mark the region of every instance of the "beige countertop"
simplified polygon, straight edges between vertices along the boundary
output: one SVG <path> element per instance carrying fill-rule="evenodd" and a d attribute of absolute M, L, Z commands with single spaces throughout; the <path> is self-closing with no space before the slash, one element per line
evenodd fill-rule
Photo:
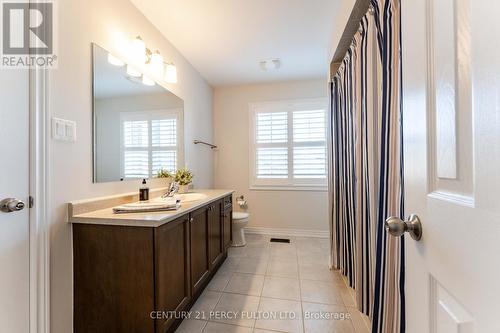
<path fill-rule="evenodd" d="M 126 203 L 137 201 L 137 195 L 134 193 L 128 193 L 120 195 L 86 200 L 75 201 L 68 204 L 68 214 L 70 223 L 110 225 L 129 226 L 152 227 L 160 226 L 192 211 L 232 194 L 234 190 L 225 190 L 215 189 L 206 190 L 196 189 L 189 192 L 205 194 L 207 197 L 201 200 L 181 203 L 181 207 L 175 211 L 148 212 L 130 213 L 123 213 L 117 214 L 113 213 L 113 207 Z M 151 198 L 157 197 L 166 190 L 164 189 L 151 190 Z"/>

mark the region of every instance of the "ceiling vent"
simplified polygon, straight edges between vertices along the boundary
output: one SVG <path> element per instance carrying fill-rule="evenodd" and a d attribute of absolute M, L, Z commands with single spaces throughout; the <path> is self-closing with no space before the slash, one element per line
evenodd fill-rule
<path fill-rule="evenodd" d="M 259 63 L 259 67 L 260 67 L 262 71 L 273 71 L 278 70 L 281 66 L 281 61 L 279 58 L 275 58 L 273 59 L 269 59 L 260 61 Z"/>

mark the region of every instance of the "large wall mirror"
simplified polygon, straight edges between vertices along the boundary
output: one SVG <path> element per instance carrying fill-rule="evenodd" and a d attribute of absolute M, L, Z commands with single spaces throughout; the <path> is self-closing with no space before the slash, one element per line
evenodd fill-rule
<path fill-rule="evenodd" d="M 153 81 L 144 79 L 137 73 L 133 75 L 127 74 L 127 66 L 119 59 L 113 56 L 106 50 L 93 43 L 93 126 L 94 182 L 108 182 L 155 177 L 159 170 L 164 169 L 173 172 L 184 165 L 183 114 L 184 101 Z"/>

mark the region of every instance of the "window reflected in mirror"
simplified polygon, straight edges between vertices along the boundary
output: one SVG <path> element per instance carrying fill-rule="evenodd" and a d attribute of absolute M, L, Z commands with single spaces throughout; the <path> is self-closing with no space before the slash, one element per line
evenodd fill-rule
<path fill-rule="evenodd" d="M 124 178 L 151 178 L 157 174 L 162 169 L 167 170 L 173 174 L 178 168 L 177 162 L 179 154 L 178 126 L 181 112 L 174 110 L 164 111 L 156 111 L 135 113 L 131 112 L 129 113 L 125 112 L 121 113 L 121 146 L 122 152 L 121 154 Z"/>

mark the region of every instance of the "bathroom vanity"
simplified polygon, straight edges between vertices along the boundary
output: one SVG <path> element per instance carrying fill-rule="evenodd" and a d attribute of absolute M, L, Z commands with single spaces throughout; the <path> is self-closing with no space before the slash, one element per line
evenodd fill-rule
<path fill-rule="evenodd" d="M 232 190 L 197 190 L 197 196 L 187 197 L 178 211 L 114 214 L 112 207 L 137 200 L 137 194 L 131 194 L 69 203 L 69 220 L 73 227 L 74 288 L 74 332 L 80 333 L 149 332 L 173 332 L 183 319 L 178 317 L 184 311 L 188 311 L 227 256 L 227 248 L 231 245 L 232 209 Z M 162 191 L 152 191 L 152 196 L 159 196 Z"/>
<path fill-rule="evenodd" d="M 194 192 L 180 195 L 181 207 L 175 211 L 113 213 L 113 207 L 144 207 L 133 204 L 140 200 L 137 193 L 73 202 L 69 204 L 69 220 L 73 227 L 74 304 L 74 333 L 156 333 L 173 332 L 182 320 L 178 316 L 191 307 L 227 256 L 227 249 L 232 239 L 232 190 L 198 190 Z M 154 82 L 142 73 L 131 74 L 129 66 L 102 47 L 92 43 L 93 65 L 92 99 L 93 103 L 93 183 L 137 181 L 148 178 L 148 184 L 166 184 L 157 174 L 172 174 L 185 167 L 184 154 L 184 101 L 164 87 L 163 82 Z M 159 206 L 157 198 L 166 192 L 167 188 L 150 191 L 148 207 Z"/>

